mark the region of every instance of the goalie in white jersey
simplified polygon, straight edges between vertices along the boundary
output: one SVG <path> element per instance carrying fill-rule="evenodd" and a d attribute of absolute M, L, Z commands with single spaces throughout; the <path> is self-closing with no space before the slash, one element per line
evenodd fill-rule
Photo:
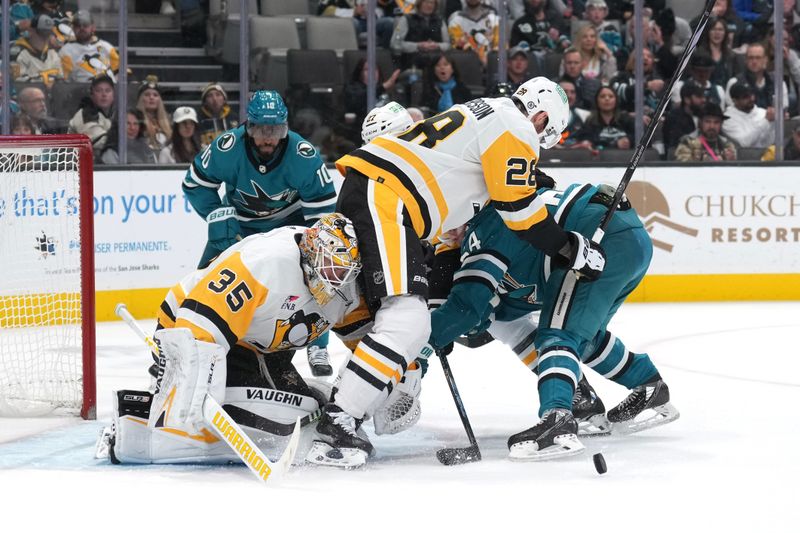
<path fill-rule="evenodd" d="M 306 383 L 290 362 L 294 351 L 307 345 L 339 323 L 348 331 L 370 320 L 354 283 L 361 267 L 358 243 L 350 221 L 338 213 L 323 216 L 312 228 L 289 226 L 247 237 L 221 254 L 211 265 L 188 275 L 170 290 L 158 313 L 158 328 L 154 336 L 159 352 L 155 391 L 118 391 L 114 426 L 107 436 L 109 455 L 114 462 L 200 462 L 236 460 L 234 453 L 206 427 L 202 415 L 202 400 L 208 392 L 262 446 L 280 450 L 281 436 L 288 437 L 298 416 L 311 420 L 330 395 L 330 387 L 318 382 Z"/>
<path fill-rule="evenodd" d="M 541 147 L 549 148 L 557 144 L 568 119 L 567 97 L 559 86 L 545 78 L 535 78 L 521 85 L 511 98 L 476 99 L 419 122 L 403 133 L 380 136 L 335 163 L 345 177 L 336 209 L 353 221 L 362 256 L 365 298 L 375 316 L 374 330 L 361 340 L 347 364 L 332 403 L 326 405 L 317 428 L 318 441 L 307 458 L 311 462 L 335 465 L 341 456 L 349 458 L 345 466 L 352 466 L 356 454 L 363 463 L 373 450 L 371 443 L 355 432 L 373 401 L 396 387 L 411 362 L 418 356 L 430 333 L 430 318 L 426 303 L 428 287 L 421 241 L 435 242 L 442 234 L 465 223 L 488 202 L 493 205 L 509 228 L 554 259 L 554 264 L 581 272 L 588 281 L 599 276 L 605 262 L 601 248 L 589 240 L 564 231 L 555 223 L 536 193 L 535 168 Z"/>

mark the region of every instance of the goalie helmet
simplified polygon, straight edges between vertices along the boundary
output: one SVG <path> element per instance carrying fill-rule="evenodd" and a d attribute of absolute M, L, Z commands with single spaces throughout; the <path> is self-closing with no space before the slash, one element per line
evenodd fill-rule
<path fill-rule="evenodd" d="M 408 111 L 401 105 L 396 102 L 390 102 L 382 106 L 374 109 L 365 117 L 361 130 L 361 135 L 365 144 L 380 135 L 403 131 L 409 128 L 414 122 Z"/>
<path fill-rule="evenodd" d="M 524 82 L 511 96 L 513 100 L 521 105 L 527 117 L 532 120 L 535 115 L 541 111 L 548 112 L 548 121 L 544 129 L 539 135 L 540 145 L 545 148 L 552 148 L 561 140 L 561 134 L 567 125 L 569 117 L 569 106 L 566 93 L 559 85 L 544 77 L 537 77 Z"/>
<path fill-rule="evenodd" d="M 339 213 L 331 213 L 324 216 L 304 232 L 299 244 L 302 266 L 310 292 L 320 305 L 325 305 L 337 294 L 341 295 L 341 288 L 355 280 L 361 269 L 361 263 L 357 239 L 351 221 Z"/>

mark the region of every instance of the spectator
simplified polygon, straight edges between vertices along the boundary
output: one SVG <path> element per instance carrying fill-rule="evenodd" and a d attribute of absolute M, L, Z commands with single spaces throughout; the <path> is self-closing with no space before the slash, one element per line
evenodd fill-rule
<path fill-rule="evenodd" d="M 668 153 L 675 148 L 682 137 L 695 131 L 699 123 L 699 117 L 706 102 L 705 90 L 693 81 L 689 80 L 680 87 L 680 104 L 667 113 L 663 127 L 664 144 Z"/>
<path fill-rule="evenodd" d="M 566 50 L 562 59 L 561 74 L 561 79 L 569 80 L 575 85 L 577 97 L 576 102 L 578 106 L 584 109 L 591 109 L 594 105 L 595 97 L 601 85 L 601 80 L 594 78 L 588 78 L 582 74 L 582 57 L 580 51 L 572 47 Z"/>
<path fill-rule="evenodd" d="M 46 97 L 45 93 L 38 87 L 26 87 L 20 91 L 19 98 L 19 102 L 20 112 L 28 117 L 31 121 L 33 125 L 34 135 L 64 133 L 66 129 L 66 124 L 52 117 L 48 116 L 47 112 Z"/>
<path fill-rule="evenodd" d="M 456 12 L 449 18 L 448 29 L 452 46 L 456 49 L 474 51 L 485 67 L 489 51 L 498 50 L 499 38 L 499 19 L 494 9 L 482 4 L 482 0 L 464 0 L 464 9 Z"/>
<path fill-rule="evenodd" d="M 788 111 L 787 118 L 797 114 L 798 106 L 798 95 L 800 92 L 800 56 L 796 50 L 789 48 L 789 41 L 790 37 L 788 33 L 783 33 L 783 39 L 784 43 L 782 52 L 783 58 L 783 63 L 784 83 L 788 90 L 788 95 L 789 107 L 784 111 Z M 765 51 L 767 59 L 767 72 L 774 72 L 774 49 L 775 37 L 774 32 L 770 30 L 765 46 Z"/>
<path fill-rule="evenodd" d="M 446 110 L 454 104 L 463 103 L 473 99 L 470 91 L 464 84 L 460 82 L 456 65 L 447 54 L 442 54 L 436 62 L 426 70 L 423 91 L 423 105 L 429 108 L 433 115 Z"/>
<path fill-rule="evenodd" d="M 710 75 L 710 79 L 711 83 L 724 87 L 729 79 L 733 76 L 734 62 L 734 55 L 730 47 L 730 36 L 728 27 L 724 19 L 712 16 L 709 20 L 706 29 L 702 35 L 697 49 L 701 49 L 711 57 L 713 65 L 713 69 Z"/>
<path fill-rule="evenodd" d="M 767 72 L 768 60 L 765 46 L 760 43 L 751 43 L 747 48 L 745 59 L 745 73 L 729 80 L 726 89 L 727 97 L 726 101 L 728 105 L 732 105 L 732 98 L 730 94 L 730 89 L 736 82 L 742 82 L 752 87 L 756 100 L 756 105 L 763 108 L 774 107 L 774 99 L 775 83 L 773 75 Z M 783 82 L 783 105 L 786 109 L 789 105 L 787 85 Z"/>
<path fill-rule="evenodd" d="M 127 158 L 127 164 L 155 164 L 159 161 L 156 154 L 150 146 L 145 136 L 146 126 L 143 112 L 133 108 L 128 110 L 126 118 Z M 101 157 L 102 164 L 120 164 L 119 152 L 118 129 L 116 120 L 109 131 L 107 143 Z"/>
<path fill-rule="evenodd" d="M 597 31 L 590 25 L 585 25 L 578 30 L 576 37 L 576 46 L 581 56 L 582 61 L 581 72 L 584 77 L 602 80 L 600 81 L 607 82 L 617 74 L 617 66 L 616 59 L 603 41 L 597 38 Z"/>
<path fill-rule="evenodd" d="M 12 116 L 10 130 L 10 135 L 35 135 L 34 126 L 29 117 L 23 114 Z"/>
<path fill-rule="evenodd" d="M 51 18 L 54 24 L 50 41 L 50 46 L 57 51 L 67 42 L 74 38 L 73 32 L 70 23 L 70 19 L 62 9 L 62 0 L 33 0 L 32 5 L 33 10 L 36 15 L 44 14 Z"/>
<path fill-rule="evenodd" d="M 681 138 L 675 151 L 675 160 L 680 161 L 704 161 L 736 160 L 737 154 L 735 144 L 720 134 L 723 121 L 727 119 L 718 104 L 708 101 L 701 110 L 698 130 Z"/>
<path fill-rule="evenodd" d="M 19 105 L 15 99 L 15 89 L 13 83 L 9 88 L 9 93 L 10 98 L 9 103 L 9 115 L 12 116 L 17 115 L 20 111 Z M 0 89 L 2 89 L 3 79 L 2 70 L 0 67 Z M 0 90 L 0 105 L 3 106 L 2 93 Z M 0 124 L 2 124 L 2 113 L 0 113 Z M 2 62 L 0 60 L 0 66 L 2 66 Z"/>
<path fill-rule="evenodd" d="M 595 30 L 600 39 L 604 42 L 608 49 L 618 58 L 623 49 L 623 43 L 621 34 L 617 24 L 606 20 L 609 12 L 607 4 L 605 0 L 587 0 L 584 15 L 589 23 Z"/>
<path fill-rule="evenodd" d="M 713 61 L 707 51 L 701 48 L 696 49 L 689 62 L 689 67 L 690 75 L 688 79 L 694 82 L 704 89 L 706 101 L 715 103 L 723 110 L 727 107 L 728 103 L 725 95 L 725 91 L 722 87 L 711 82 L 710 77 L 714 67 Z M 672 94 L 672 100 L 673 104 L 680 104 L 680 89 L 685 81 L 678 81 L 675 85 L 675 89 Z"/>
<path fill-rule="evenodd" d="M 178 107 L 173 114 L 172 119 L 173 123 L 171 143 L 167 150 L 162 151 L 159 155 L 159 163 L 165 164 L 176 163 L 191 163 L 196 155 L 200 152 L 201 146 L 197 129 L 198 120 L 195 110 L 190 107 Z"/>
<path fill-rule="evenodd" d="M 655 70 L 652 52 L 648 48 L 643 48 L 643 63 L 645 79 L 644 94 L 644 104 L 645 124 L 649 124 L 650 116 L 655 112 L 662 94 L 665 84 L 659 73 Z M 635 109 L 635 90 L 636 84 L 635 71 L 635 54 L 631 54 L 628 58 L 625 71 L 621 71 L 612 80 L 610 84 L 617 94 L 620 109 L 632 113 Z"/>
<path fill-rule="evenodd" d="M 54 26 L 53 20 L 47 15 L 41 14 L 34 17 L 31 24 L 31 28 L 27 33 L 27 37 L 21 37 L 14 43 L 22 49 L 16 59 L 20 72 L 14 80 L 20 82 L 43 82 L 49 89 L 56 79 L 63 79 L 63 73 L 58 53 L 50 46 L 49 42 Z"/>
<path fill-rule="evenodd" d="M 208 17 L 204 6 L 208 7 L 208 3 L 203 0 L 179 0 L 180 24 L 182 43 L 184 47 L 203 47 L 207 41 L 206 23 Z"/>
<path fill-rule="evenodd" d="M 92 141 L 93 149 L 98 159 L 106 144 L 109 131 L 112 125 L 114 114 L 114 105 L 115 90 L 114 83 L 110 77 L 103 74 L 92 80 L 90 90 L 90 95 L 82 100 L 80 110 L 70 119 L 68 132 L 84 134 Z"/>
<path fill-rule="evenodd" d="M 771 107 L 766 109 L 757 106 L 754 92 L 750 86 L 741 82 L 733 85 L 730 90 L 733 105 L 728 107 L 725 113 L 727 119 L 722 127 L 722 132 L 742 147 L 765 148 L 774 143 L 774 129 L 775 109 Z"/>
<path fill-rule="evenodd" d="M 367 106 L 367 84 L 368 66 L 365 58 L 361 58 L 356 65 L 349 80 L 344 87 L 345 113 L 352 113 L 356 117 L 349 117 L 348 124 L 352 124 L 358 131 L 353 131 L 353 137 L 357 142 L 360 137 L 360 127 L 368 111 Z M 377 81 L 375 98 L 376 106 L 383 105 L 376 102 L 387 102 L 394 99 L 393 91 L 400 73 L 399 68 L 395 70 L 388 79 L 384 79 L 383 72 L 376 66 Z"/>
<path fill-rule="evenodd" d="M 95 34 L 96 27 L 89 11 L 80 10 L 72 18 L 72 26 L 76 41 L 66 43 L 59 51 L 59 55 L 64 73 L 68 81 L 79 82 L 88 82 L 100 75 L 104 74 L 114 80 L 114 74 L 119 70 L 119 57 L 117 51 L 109 42 L 99 39 Z"/>
<path fill-rule="evenodd" d="M 232 114 L 231 109 L 227 102 L 227 94 L 221 85 L 215 81 L 205 86 L 201 93 L 201 105 L 198 111 L 199 123 L 197 127 L 201 143 L 203 147 L 210 145 L 217 136 L 226 131 L 234 128 L 238 126 L 238 122 Z"/>
<path fill-rule="evenodd" d="M 439 15 L 439 0 L 416 0 L 415 5 L 415 12 L 399 17 L 391 39 L 391 48 L 393 53 L 400 56 L 400 67 L 406 69 L 415 66 L 425 69 L 434 56 L 450 49 L 450 41 L 447 26 Z"/>
<path fill-rule="evenodd" d="M 389 49 L 391 40 L 393 34 L 395 22 L 393 16 L 384 16 L 383 11 L 380 7 L 376 7 L 375 14 L 375 25 L 376 43 L 378 47 Z M 353 0 L 354 3 L 351 16 L 358 39 L 360 48 L 366 48 L 367 40 L 367 27 L 368 23 L 367 10 L 367 0 Z"/>
<path fill-rule="evenodd" d="M 634 132 L 634 122 L 628 113 L 619 110 L 616 93 L 610 86 L 603 86 L 597 93 L 593 110 L 582 128 L 576 133 L 575 138 L 578 144 L 582 141 L 589 141 L 590 145 L 582 145 L 596 149 L 619 149 L 626 150 L 631 149 Z"/>
<path fill-rule="evenodd" d="M 585 147 L 590 148 L 590 144 L 587 140 L 579 146 L 575 138 L 576 134 L 580 131 L 590 114 L 588 110 L 580 108 L 576 104 L 577 91 L 573 82 L 566 79 L 561 79 L 559 84 L 567 95 L 569 107 L 569 116 L 567 125 L 562 134 L 562 138 L 557 147 Z"/>
<path fill-rule="evenodd" d="M 727 33 L 729 41 L 728 44 L 731 49 L 738 48 L 742 43 L 742 38 L 745 27 L 745 23 L 741 18 L 733 7 L 731 0 L 716 0 L 711 13 L 712 17 L 723 19 L 727 28 Z M 690 23 L 692 29 L 696 28 L 702 13 L 696 16 Z M 707 27 L 710 28 L 710 21 Z"/>
<path fill-rule="evenodd" d="M 663 77 L 667 79 L 671 78 L 678 66 L 678 56 L 673 55 L 669 42 L 664 36 L 661 27 L 653 21 L 646 14 L 643 18 L 643 41 L 653 54 L 656 62 Z M 632 18 L 628 20 L 625 40 L 626 44 L 625 53 L 625 60 L 627 60 L 628 51 L 633 49 L 634 19 Z"/>
<path fill-rule="evenodd" d="M 531 77 L 528 72 L 529 66 L 529 58 L 527 48 L 523 46 L 517 46 L 510 49 L 508 53 L 507 70 L 507 80 L 506 80 L 513 92 L 523 83 Z"/>
<path fill-rule="evenodd" d="M 568 35 L 569 29 L 568 22 L 549 4 L 549 0 L 526 0 L 524 7 L 526 12 L 522 17 L 514 21 L 511 31 L 510 44 L 513 47 L 525 42 L 534 51 L 542 55 L 553 50 L 563 51 L 571 45 Z"/>
<path fill-rule="evenodd" d="M 419 108 L 413 107 L 408 107 L 406 109 L 411 117 L 413 122 L 417 122 L 425 119 L 424 114 Z"/>
<path fill-rule="evenodd" d="M 138 92 L 137 107 L 144 115 L 145 134 L 146 141 L 156 154 L 160 153 L 168 144 L 172 134 L 172 130 L 169 117 L 165 109 L 158 87 L 158 81 L 156 76 L 150 74 L 141 85 Z"/>
<path fill-rule="evenodd" d="M 800 160 L 800 124 L 797 124 L 794 129 L 791 138 L 786 143 L 784 147 L 783 156 L 783 160 Z M 775 146 L 771 145 L 764 153 L 761 158 L 762 161 L 775 161 Z"/>
<path fill-rule="evenodd" d="M 9 42 L 13 44 L 18 39 L 26 32 L 30 29 L 32 20 L 34 16 L 33 10 L 27 3 L 21 2 L 15 2 L 10 5 L 9 13 L 10 19 L 8 26 L 10 33 Z M 13 49 L 11 58 L 14 58 Z M 2 17 L 0 14 L 0 21 L 2 21 Z M 0 30 L 0 35 L 2 35 L 2 30 Z"/>

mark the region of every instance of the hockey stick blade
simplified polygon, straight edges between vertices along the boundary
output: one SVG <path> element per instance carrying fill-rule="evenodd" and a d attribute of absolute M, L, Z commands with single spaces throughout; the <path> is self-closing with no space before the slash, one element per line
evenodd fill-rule
<path fill-rule="evenodd" d="M 479 462 L 482 458 L 478 446 L 470 446 L 465 448 L 444 448 L 437 451 L 436 456 L 440 463 L 447 466 L 464 464 L 472 462 Z"/>

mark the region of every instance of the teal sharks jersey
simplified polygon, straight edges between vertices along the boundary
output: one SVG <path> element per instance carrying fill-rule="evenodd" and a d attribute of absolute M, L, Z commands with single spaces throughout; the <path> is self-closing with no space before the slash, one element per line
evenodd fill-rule
<path fill-rule="evenodd" d="M 432 345 L 438 348 L 446 345 L 462 334 L 485 323 L 493 311 L 495 320 L 512 321 L 542 308 L 545 287 L 555 268 L 549 257 L 509 231 L 495 210 L 487 206 L 468 223 L 461 249 L 461 266 L 453 277 L 453 285 L 446 302 L 432 313 Z M 595 186 L 575 184 L 562 191 L 543 189 L 538 192 L 558 224 L 568 231 L 576 231 L 591 237 L 607 207 L 596 200 L 598 191 Z M 618 210 L 606 230 L 606 240 L 616 233 L 632 228 L 642 228 L 641 222 L 634 209 Z"/>
<path fill-rule="evenodd" d="M 336 195 L 332 179 L 313 145 L 291 130 L 278 146 L 271 160 L 261 160 L 253 143 L 242 125 L 220 135 L 194 159 L 183 182 L 183 189 L 191 205 L 202 218 L 221 206 L 233 206 L 245 236 L 288 225 L 310 225 L 324 214 L 332 212 L 335 206 Z M 224 198 L 220 197 L 219 190 L 224 184 Z"/>

